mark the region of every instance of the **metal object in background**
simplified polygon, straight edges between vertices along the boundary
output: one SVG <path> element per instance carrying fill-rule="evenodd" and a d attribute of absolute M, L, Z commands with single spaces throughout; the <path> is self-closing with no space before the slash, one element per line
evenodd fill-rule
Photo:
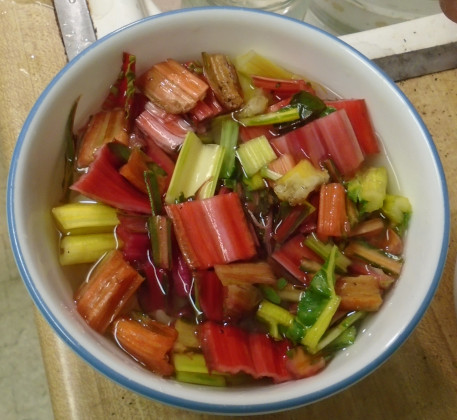
<path fill-rule="evenodd" d="M 67 56 L 69 61 L 91 44 L 97 39 L 90 13 L 86 0 L 54 0 L 54 5 L 60 28 Z"/>
<path fill-rule="evenodd" d="M 457 68 L 457 41 L 452 43 L 411 51 L 399 54 L 381 57 L 371 60 L 374 62 L 387 73 L 392 80 L 399 81 L 421 76 L 424 75 Z"/>
<path fill-rule="evenodd" d="M 424 18 L 385 27 L 341 36 L 340 38 L 364 54 L 379 66 L 394 82 L 446 70 L 457 68 L 457 25 L 447 20 L 442 13 Z M 54 0 L 54 4 L 68 58 L 70 60 L 97 39 L 96 33 L 98 29 L 102 36 L 125 24 L 149 14 L 156 14 L 161 12 L 152 1 L 114 0 L 104 3 L 100 0 L 94 0 L 92 12 L 96 13 L 91 16 L 90 3 L 85 0 Z M 104 4 L 109 11 L 103 14 L 97 13 L 97 9 L 103 9 Z"/>

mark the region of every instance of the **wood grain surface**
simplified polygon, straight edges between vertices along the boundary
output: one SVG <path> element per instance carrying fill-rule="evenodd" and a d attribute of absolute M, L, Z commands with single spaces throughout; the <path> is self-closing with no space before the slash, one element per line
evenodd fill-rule
<path fill-rule="evenodd" d="M 399 86 L 417 108 L 433 137 L 443 163 L 448 183 L 451 206 L 451 241 L 445 270 L 438 290 L 429 309 L 417 328 L 402 347 L 385 363 L 372 374 L 355 385 L 336 395 L 311 405 L 286 412 L 262 416 L 263 419 L 289 420 L 296 419 L 366 419 L 375 420 L 408 419 L 440 420 L 457 419 L 457 325 L 453 299 L 453 276 L 456 257 L 457 159 L 456 147 L 457 103 L 457 69 L 401 82 Z M 0 1 L 1 34 L 0 41 L 0 143 L 1 151 L 0 168 L 2 177 L 6 176 L 13 148 L 22 124 L 37 97 L 56 73 L 64 66 L 66 59 L 51 1 L 6 1 Z M 161 404 L 144 398 L 122 388 L 96 372 L 71 351 L 54 333 L 38 312 L 36 321 L 39 332 L 55 418 L 69 420 L 130 419 L 209 419 L 222 417 L 188 412 Z M 6 232 L 1 232 L 2 239 L 6 239 Z"/>

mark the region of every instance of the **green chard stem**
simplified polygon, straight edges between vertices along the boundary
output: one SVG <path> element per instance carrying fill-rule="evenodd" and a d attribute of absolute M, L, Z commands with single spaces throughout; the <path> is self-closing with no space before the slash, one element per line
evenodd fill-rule
<path fill-rule="evenodd" d="M 319 341 L 326 331 L 339 305 L 340 299 L 336 294 L 334 286 L 335 282 L 335 263 L 337 247 L 333 246 L 327 259 L 322 267 L 314 276 L 310 284 L 303 294 L 298 305 L 297 314 L 290 333 L 292 339 L 300 338 L 300 342 L 305 345 L 310 353 L 316 353 L 318 350 L 317 346 Z"/>

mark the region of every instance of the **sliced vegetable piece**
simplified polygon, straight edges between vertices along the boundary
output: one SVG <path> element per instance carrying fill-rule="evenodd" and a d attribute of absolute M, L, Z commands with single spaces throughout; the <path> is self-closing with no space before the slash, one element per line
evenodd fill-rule
<path fill-rule="evenodd" d="M 175 243 L 172 249 L 172 259 L 173 263 L 171 273 L 171 278 L 173 283 L 172 288 L 173 293 L 180 297 L 188 298 L 192 293 L 194 280 L 192 275 L 192 271 L 185 261 L 183 256 L 179 250 Z"/>
<path fill-rule="evenodd" d="M 206 52 L 202 52 L 203 72 L 211 88 L 214 92 L 219 102 L 228 110 L 232 111 L 238 109 L 245 103 L 242 95 L 241 89 L 236 70 L 227 55 L 217 53 L 211 54 Z"/>
<path fill-rule="evenodd" d="M 269 327 L 269 332 L 270 336 L 276 339 L 282 338 L 279 330 L 282 326 L 285 329 L 290 327 L 294 321 L 294 317 L 289 311 L 282 307 L 266 300 L 262 300 L 260 304 L 256 313 L 256 317 L 263 322 L 265 322 Z"/>
<path fill-rule="evenodd" d="M 384 219 L 380 217 L 369 219 L 363 221 L 356 225 L 350 230 L 349 235 L 350 237 L 359 236 L 365 237 L 367 236 L 372 237 L 378 235 L 386 230 L 386 225 Z"/>
<path fill-rule="evenodd" d="M 214 371 L 226 373 L 236 374 L 240 372 L 244 372 L 254 376 L 255 370 L 249 346 L 249 338 L 248 333 L 241 329 L 231 325 L 222 325 L 209 321 L 202 324 L 200 328 L 200 336 L 203 353 L 205 357 L 206 363 L 210 372 Z"/>
<path fill-rule="evenodd" d="M 147 222 L 147 218 L 141 218 L 136 222 L 139 226 L 132 227 L 129 222 L 126 222 L 126 218 L 123 218 L 121 224 L 116 227 L 116 235 L 122 244 L 122 251 L 126 260 L 132 263 L 135 261 L 143 261 L 145 258 L 150 247 L 150 240 L 148 236 L 146 226 Z M 143 224 L 143 225 L 140 231 L 140 225 Z"/>
<path fill-rule="evenodd" d="M 59 260 L 60 264 L 64 266 L 76 264 L 93 263 L 99 259 L 107 252 L 117 248 L 118 243 L 113 233 L 97 233 L 93 234 L 76 235 L 64 236 L 60 241 L 60 247 Z"/>
<path fill-rule="evenodd" d="M 107 111 L 100 111 L 92 116 L 79 145 L 77 152 L 77 164 L 78 168 L 82 168 L 86 167 L 94 160 L 96 151 L 103 145 L 109 142 L 116 141 L 128 145 L 128 125 L 123 108 Z"/>
<path fill-rule="evenodd" d="M 356 274 L 369 275 L 374 276 L 377 280 L 380 288 L 384 290 L 389 289 L 395 281 L 395 279 L 393 276 L 386 273 L 381 269 L 373 266 L 367 263 L 357 261 L 353 261 L 351 265 L 351 273 Z"/>
<path fill-rule="evenodd" d="M 315 167 L 319 167 L 321 161 L 323 161 L 329 157 L 317 125 L 314 121 L 303 126 L 278 137 L 271 139 L 272 148 L 279 154 L 291 154 L 297 162 L 303 159 L 309 159 Z"/>
<path fill-rule="evenodd" d="M 381 209 L 383 205 L 386 195 L 388 179 L 387 171 L 385 167 L 370 167 L 358 174 L 348 182 L 348 195 L 351 200 L 359 204 L 359 210 L 363 213 L 369 213 Z"/>
<path fill-rule="evenodd" d="M 274 135 L 274 130 L 272 125 L 260 126 L 253 126 L 247 127 L 240 125 L 239 130 L 240 138 L 242 142 L 246 142 L 250 140 L 264 135 L 267 139 L 271 139 Z"/>
<path fill-rule="evenodd" d="M 269 101 L 269 97 L 260 89 L 254 89 L 251 95 L 245 99 L 245 103 L 243 107 L 235 112 L 236 117 L 239 119 L 253 116 L 263 114 L 270 111 L 268 105 Z"/>
<path fill-rule="evenodd" d="M 151 242 L 152 256 L 153 263 L 158 267 L 169 270 L 172 265 L 172 251 L 171 228 L 171 221 L 167 216 L 157 215 L 153 215 L 148 220 L 148 229 Z"/>
<path fill-rule="evenodd" d="M 238 119 L 241 125 L 246 127 L 259 126 L 267 126 L 275 124 L 281 124 L 296 121 L 300 119 L 300 111 L 298 107 L 288 107 L 280 108 L 279 110 L 262 114 L 251 116 L 243 117 Z"/>
<path fill-rule="evenodd" d="M 396 195 L 386 194 L 382 207 L 382 211 L 389 219 L 402 234 L 407 227 L 412 214 L 412 207 L 407 197 Z"/>
<path fill-rule="evenodd" d="M 52 212 L 60 232 L 64 234 L 77 235 L 95 233 L 105 233 L 112 232 L 114 228 L 119 222 L 116 210 L 112 207 L 97 203 L 87 203 L 79 202 L 77 203 L 69 203 L 58 206 L 52 208 Z"/>
<path fill-rule="evenodd" d="M 242 180 L 243 184 L 246 188 L 246 190 L 251 192 L 260 190 L 264 189 L 268 186 L 267 185 L 264 179 L 259 171 L 250 177 L 243 176 Z"/>
<path fill-rule="evenodd" d="M 125 164 L 119 169 L 119 173 L 125 178 L 140 191 L 146 194 L 148 193 L 148 189 L 145 182 L 144 173 L 149 170 L 148 163 L 150 161 L 149 157 L 142 152 L 139 148 L 134 148 L 131 152 L 128 159 L 127 163 Z"/>
<path fill-rule="evenodd" d="M 121 312 L 126 306 L 144 279 L 136 270 L 125 261 L 120 251 L 115 250 L 108 253 L 96 267 L 89 277 L 88 281 L 84 282 L 75 294 L 76 307 L 78 312 L 93 329 L 103 334 L 110 324 Z"/>
<path fill-rule="evenodd" d="M 96 153 L 96 159 L 92 163 L 87 173 L 83 174 L 70 188 L 96 201 L 104 203 L 118 209 L 140 213 L 150 213 L 151 209 L 148 197 L 139 191 L 125 179 L 120 175 L 116 167 L 115 157 L 110 151 L 108 147 L 104 146 Z"/>
<path fill-rule="evenodd" d="M 280 247 L 273 252 L 272 258 L 282 266 L 299 281 L 304 284 L 308 283 L 309 279 L 306 273 L 300 269 L 302 260 L 307 259 L 321 263 L 323 260 L 308 247 L 304 245 L 305 240 L 305 236 L 301 234 L 297 234 L 287 241 Z"/>
<path fill-rule="evenodd" d="M 298 303 L 300 300 L 303 289 L 295 286 L 289 283 L 286 286 L 276 291 L 282 302 L 283 301 L 290 302 L 294 302 Z"/>
<path fill-rule="evenodd" d="M 180 382 L 190 383 L 199 385 L 203 385 L 217 387 L 222 387 L 226 386 L 227 382 L 227 378 L 223 375 L 200 373 L 195 372 L 175 371 L 175 379 Z"/>
<path fill-rule="evenodd" d="M 270 266 L 267 262 L 259 261 L 261 262 L 247 263 L 235 263 L 220 265 L 215 265 L 214 268 L 215 272 L 223 285 L 234 284 L 265 284 L 274 285 L 276 282 L 276 278 Z"/>
<path fill-rule="evenodd" d="M 390 227 L 388 227 L 385 232 L 384 236 L 377 244 L 379 248 L 391 254 L 399 256 L 403 253 L 404 245 L 403 239 L 400 234 L 397 230 Z"/>
<path fill-rule="evenodd" d="M 62 181 L 62 189 L 65 201 L 67 199 L 70 191 L 69 188 L 73 182 L 74 176 L 74 169 L 76 157 L 76 137 L 74 133 L 74 121 L 77 108 L 79 101 L 79 97 L 73 104 L 72 106 L 66 122 L 64 134 L 65 155 L 64 158 L 64 173 Z"/>
<path fill-rule="evenodd" d="M 177 381 L 202 385 L 215 386 L 226 386 L 226 380 L 224 375 L 220 375 L 214 372 L 210 374 L 209 372 L 203 355 L 199 353 L 194 353 L 176 354 L 173 355 L 173 363 L 175 370 L 175 376 Z"/>
<path fill-rule="evenodd" d="M 357 334 L 357 328 L 353 325 L 352 325 L 346 329 L 340 334 L 331 342 L 325 347 L 320 352 L 325 356 L 330 356 L 339 350 L 345 349 L 354 344 Z"/>
<path fill-rule="evenodd" d="M 341 297 L 340 308 L 338 309 L 348 311 L 377 311 L 381 305 L 383 301 L 378 281 L 376 277 L 368 275 L 361 275 L 357 276 L 348 276 L 340 277 L 336 282 L 335 287 L 336 293 Z"/>
<path fill-rule="evenodd" d="M 328 259 L 333 246 L 331 243 L 324 243 L 317 238 L 315 234 L 310 234 L 304 239 L 304 244 L 323 259 Z M 337 250 L 335 263 L 337 271 L 342 273 L 346 273 L 351 262 L 351 261 L 348 257 L 341 253 L 341 251 Z"/>
<path fill-rule="evenodd" d="M 299 91 L 292 96 L 288 105 L 280 109 L 283 111 L 290 108 L 297 108 L 299 113 L 299 117 L 298 121 L 282 122 L 277 126 L 279 132 L 289 131 L 310 122 L 314 119 L 320 117 L 326 109 L 325 102 L 315 95 L 305 91 Z"/>
<path fill-rule="evenodd" d="M 302 79 L 281 79 L 277 78 L 265 77 L 257 75 L 252 75 L 252 82 L 255 87 L 264 89 L 269 91 L 285 93 L 291 95 L 300 91 L 307 91 L 310 93 L 314 94 L 314 90 L 309 82 Z"/>
<path fill-rule="evenodd" d="M 194 121 L 198 123 L 216 117 L 222 113 L 224 109 L 217 99 L 215 94 L 214 94 L 213 90 L 208 90 L 207 94 L 203 100 L 197 102 L 196 106 L 190 110 L 188 114 L 192 119 Z"/>
<path fill-rule="evenodd" d="M 200 349 L 200 342 L 197 336 L 197 325 L 186 321 L 181 318 L 178 318 L 175 323 L 174 326 L 178 334 L 177 340 L 174 345 L 174 350 L 181 352 L 190 349 Z"/>
<path fill-rule="evenodd" d="M 159 182 L 157 172 L 159 172 L 153 169 L 144 171 L 143 175 L 144 181 L 149 198 L 151 206 L 151 212 L 153 216 L 157 216 L 163 213 L 163 207 L 161 190 L 159 188 Z"/>
<path fill-rule="evenodd" d="M 177 161 L 165 198 L 165 202 L 169 204 L 176 202 L 182 194 L 186 199 L 196 194 L 199 189 L 203 187 L 199 194 L 201 198 L 208 198 L 213 196 L 224 157 L 224 150 L 221 146 L 214 144 L 204 145 L 195 133 L 189 132 L 187 135 Z"/>
<path fill-rule="evenodd" d="M 320 196 L 318 214 L 317 235 L 320 237 L 326 237 L 330 236 L 339 238 L 347 234 L 349 227 L 349 223 L 346 208 L 346 192 L 344 186 L 339 183 L 331 183 L 322 185 L 320 192 Z"/>
<path fill-rule="evenodd" d="M 151 137 L 146 135 L 142 136 L 140 134 L 141 139 L 146 143 L 146 148 L 145 153 L 150 157 L 151 161 L 158 165 L 161 169 L 165 171 L 166 175 L 166 179 L 165 186 L 168 187 L 169 182 L 173 173 L 175 166 L 175 162 L 170 155 L 169 155 L 162 149 L 161 149 Z"/>
<path fill-rule="evenodd" d="M 362 311 L 355 311 L 347 314 L 337 325 L 332 327 L 328 330 L 320 341 L 318 345 L 318 350 L 322 350 L 328 346 L 332 348 L 332 350 L 336 351 L 335 341 L 341 334 L 349 329 L 355 323 L 365 317 L 366 313 Z M 353 335 L 351 331 L 350 337 L 345 337 L 345 345 L 346 347 L 354 342 L 353 339 L 349 340 L 347 338 L 353 338 Z"/>
<path fill-rule="evenodd" d="M 273 340 L 265 334 L 259 333 L 249 333 L 249 346 L 253 362 L 256 378 L 272 378 L 275 383 L 279 383 L 290 380 L 292 376 L 287 368 L 287 356 L 289 348 L 289 344 L 286 340 L 277 341 Z"/>
<path fill-rule="evenodd" d="M 300 342 L 305 345 L 309 352 L 313 354 L 317 352 L 318 343 L 330 324 L 331 321 L 338 308 L 341 298 L 336 295 L 334 286 L 335 282 L 335 263 L 337 247 L 333 246 L 329 256 L 322 267 L 314 276 L 309 286 L 304 292 L 298 305 L 296 318 L 294 325 L 298 324 L 299 330 L 303 330 L 303 335 L 300 339 Z M 291 329 L 295 328 L 292 325 Z"/>
<path fill-rule="evenodd" d="M 281 154 L 278 158 L 268 164 L 268 168 L 272 171 L 280 175 L 283 175 L 293 168 L 295 166 L 296 162 L 292 155 L 285 153 L 286 154 Z"/>
<path fill-rule="evenodd" d="M 237 150 L 236 154 L 247 176 L 251 177 L 261 169 L 261 168 L 277 158 L 266 137 L 261 136 L 240 145 Z"/>
<path fill-rule="evenodd" d="M 224 118 L 221 124 L 221 129 L 219 143 L 222 148 L 223 146 L 225 151 L 221 169 L 220 174 L 220 178 L 229 178 L 233 173 L 235 169 L 236 148 L 238 141 L 239 129 L 239 125 L 233 120 L 228 118 Z"/>
<path fill-rule="evenodd" d="M 169 279 L 168 272 L 155 266 L 151 261 L 145 259 L 146 253 L 144 252 L 137 260 L 132 262 L 136 265 L 139 264 L 145 276 L 145 280 L 141 285 L 138 291 L 138 301 L 142 310 L 148 313 L 155 313 L 158 311 L 167 311 L 169 307 L 170 297 Z"/>
<path fill-rule="evenodd" d="M 174 367 L 176 371 L 192 372 L 197 373 L 209 373 L 203 354 L 200 353 L 190 352 L 179 354 L 175 353 L 172 358 Z"/>
<path fill-rule="evenodd" d="M 327 171 L 315 168 L 309 160 L 301 160 L 298 164 L 279 179 L 274 186 L 274 191 L 280 200 L 287 201 L 291 206 L 305 204 L 308 195 L 330 179 Z"/>
<path fill-rule="evenodd" d="M 314 121 L 318 128 L 322 137 L 326 150 L 340 172 L 345 176 L 349 176 L 355 173 L 364 160 L 364 156 L 358 142 L 351 124 L 345 110 L 339 110 Z"/>
<path fill-rule="evenodd" d="M 289 79 L 300 78 L 293 73 L 281 67 L 262 55 L 253 50 L 251 50 L 246 53 L 238 56 L 234 60 L 234 65 L 238 71 L 248 76 L 256 75 L 266 77 L 285 79 Z"/>
<path fill-rule="evenodd" d="M 223 318 L 223 311 L 224 289 L 220 280 L 214 272 L 206 270 L 197 273 L 196 278 L 196 283 L 197 301 L 199 308 L 203 313 L 206 319 L 217 322 L 222 322 Z"/>
<path fill-rule="evenodd" d="M 156 64 L 139 77 L 138 82 L 138 86 L 148 98 L 169 113 L 174 114 L 181 114 L 189 111 L 194 108 L 198 101 L 204 98 L 209 87 L 202 79 L 174 60 L 170 59 Z"/>
<path fill-rule="evenodd" d="M 223 313 L 223 319 L 229 321 L 236 321 L 245 319 L 255 312 L 262 298 L 262 294 L 259 288 L 252 284 L 246 283 L 243 284 L 239 283 L 231 283 L 224 286 Z"/>
<path fill-rule="evenodd" d="M 382 251 L 367 244 L 361 241 L 352 241 L 345 249 L 345 254 L 349 256 L 356 256 L 369 263 L 384 270 L 388 273 L 394 274 L 396 277 L 400 274 L 403 264 L 401 257 Z"/>
<path fill-rule="evenodd" d="M 279 209 L 275 224 L 273 237 L 278 243 L 282 243 L 295 232 L 304 220 L 307 217 L 317 209 L 308 202 L 303 205 L 291 206 L 285 202 L 280 202 Z"/>
<path fill-rule="evenodd" d="M 110 91 L 102 106 L 103 110 L 109 110 L 117 108 L 121 108 L 124 110 L 124 114 L 127 121 L 130 121 L 131 116 L 131 111 L 134 105 L 134 101 L 136 76 L 135 72 L 136 70 L 136 56 L 127 52 L 123 52 L 122 59 L 122 66 L 117 79 L 110 89 Z"/>
<path fill-rule="evenodd" d="M 150 370 L 159 375 L 164 376 L 169 376 L 173 374 L 174 368 L 170 362 L 168 354 L 172 348 L 177 336 L 177 332 L 174 328 L 167 326 L 156 321 L 150 320 L 146 323 L 123 317 L 115 321 L 113 327 L 113 336 L 123 350 L 127 352 L 132 357 L 137 360 Z"/>
<path fill-rule="evenodd" d="M 181 116 L 168 113 L 149 101 L 145 106 L 145 110 L 137 117 L 135 121 L 138 128 L 149 137 L 162 149 L 169 154 L 177 151 L 181 147 L 188 132 L 193 130 L 188 121 Z"/>
<path fill-rule="evenodd" d="M 380 152 L 380 146 L 371 120 L 366 102 L 364 99 L 344 99 L 342 100 L 336 100 L 327 102 L 327 105 L 337 109 L 344 109 L 346 112 L 353 128 L 360 146 L 364 154 L 367 155 L 376 154 Z"/>
<path fill-rule="evenodd" d="M 261 177 L 267 180 L 272 181 L 276 181 L 281 178 L 282 174 L 275 172 L 268 168 L 268 166 L 265 166 L 261 168 L 261 169 L 258 173 Z"/>
<path fill-rule="evenodd" d="M 188 202 L 166 206 L 167 213 L 172 220 L 176 237 L 180 248 L 188 264 L 195 269 L 205 269 L 216 264 L 223 264 L 233 262 L 237 260 L 246 260 L 252 258 L 256 253 L 255 244 L 250 230 L 239 198 L 236 192 L 218 195 L 208 199 Z M 206 236 L 201 236 L 204 231 Z"/>
<path fill-rule="evenodd" d="M 286 363 L 287 368 L 294 378 L 298 379 L 303 378 L 309 377 L 314 375 L 321 371 L 326 365 L 325 358 L 319 355 L 311 355 L 305 351 L 303 347 L 299 346 L 292 349 L 288 354 L 288 359 Z"/>

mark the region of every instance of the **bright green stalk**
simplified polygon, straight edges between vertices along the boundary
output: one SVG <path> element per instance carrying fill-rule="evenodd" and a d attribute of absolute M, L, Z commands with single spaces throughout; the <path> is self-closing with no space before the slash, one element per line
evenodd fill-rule
<path fill-rule="evenodd" d="M 305 335 L 301 341 L 303 345 L 307 347 L 309 352 L 313 354 L 318 351 L 318 344 L 320 339 L 327 329 L 330 324 L 332 319 L 338 308 L 341 298 L 335 295 L 330 297 L 330 298 L 319 315 L 315 323 L 306 331 Z"/>
<path fill-rule="evenodd" d="M 176 380 L 180 382 L 190 383 L 199 385 L 214 386 L 222 387 L 226 386 L 226 379 L 224 376 L 218 375 L 190 372 L 180 371 L 176 371 L 175 376 Z"/>
<path fill-rule="evenodd" d="M 176 164 L 165 199 L 166 203 L 171 204 L 177 201 L 182 194 L 186 198 L 194 196 L 200 188 L 199 198 L 208 198 L 214 195 L 215 190 L 221 167 L 224 155 L 224 147 L 214 144 L 203 144 L 196 134 L 192 132 L 188 132 L 177 160 Z"/>
<path fill-rule="evenodd" d="M 305 238 L 304 244 L 313 251 L 321 257 L 325 259 L 328 258 L 333 247 L 330 243 L 325 244 L 317 238 L 314 234 L 311 234 Z M 351 262 L 349 258 L 348 258 L 337 249 L 335 263 L 337 271 L 344 273 L 346 273 L 347 269 Z"/>
<path fill-rule="evenodd" d="M 171 233 L 172 229 L 171 224 L 171 220 L 167 216 L 157 215 L 153 215 L 149 217 L 147 224 L 151 243 L 152 257 L 154 264 L 158 267 L 165 269 L 170 269 L 172 265 L 172 244 Z"/>
<path fill-rule="evenodd" d="M 254 126 L 259 126 L 285 123 L 300 120 L 300 112 L 298 107 L 284 107 L 277 111 L 267 113 L 239 119 L 240 124 L 247 127 Z"/>
<path fill-rule="evenodd" d="M 221 126 L 220 143 L 219 141 L 220 146 L 224 147 L 225 151 L 221 169 L 220 172 L 220 178 L 228 178 L 232 175 L 235 168 L 236 147 L 238 142 L 239 126 L 237 122 L 231 119 L 226 119 L 222 120 Z"/>
<path fill-rule="evenodd" d="M 176 371 L 181 371 L 199 373 L 209 373 L 204 356 L 199 353 L 175 353 L 173 356 L 173 363 Z"/>
<path fill-rule="evenodd" d="M 173 356 L 173 362 L 175 369 L 175 376 L 178 381 L 203 385 L 220 386 L 226 386 L 226 381 L 223 375 L 215 373 L 209 373 L 204 356 L 199 353 L 184 353 L 186 354 L 175 353 Z"/>
<path fill-rule="evenodd" d="M 354 344 L 357 334 L 357 328 L 353 325 L 346 329 L 336 338 L 325 347 L 321 351 L 326 355 L 331 355 L 339 350 L 346 348 Z"/>
<path fill-rule="evenodd" d="M 329 256 L 320 270 L 314 275 L 310 284 L 303 294 L 298 305 L 297 314 L 294 322 L 288 333 L 291 338 L 296 341 L 299 339 L 302 344 L 305 345 L 310 353 L 315 353 L 319 341 L 326 331 L 339 305 L 340 297 L 336 295 L 334 287 L 335 279 L 335 263 L 337 247 L 333 246 Z"/>
<path fill-rule="evenodd" d="M 154 170 L 149 170 L 144 172 L 144 178 L 148 193 L 151 205 L 151 211 L 152 215 L 158 215 L 163 212 L 162 197 L 160 193 L 157 176 Z"/>
<path fill-rule="evenodd" d="M 248 178 L 251 177 L 261 169 L 261 168 L 277 158 L 276 153 L 275 153 L 266 137 L 262 135 L 262 136 L 252 139 L 247 142 L 240 145 L 237 150 L 236 154 Z"/>
<path fill-rule="evenodd" d="M 357 321 L 362 318 L 367 314 L 362 311 L 357 311 L 352 313 L 347 316 L 335 326 L 328 330 L 327 332 L 320 341 L 317 346 L 317 350 L 320 350 L 324 348 L 329 345 L 340 336 L 340 335 Z"/>
<path fill-rule="evenodd" d="M 287 328 L 291 326 L 294 320 L 294 316 L 290 312 L 283 308 L 277 305 L 266 300 L 263 300 L 260 304 L 257 311 L 256 315 L 258 319 L 268 324 L 270 328 L 270 335 L 275 338 L 280 338 L 279 329 L 278 327 L 281 325 Z"/>

